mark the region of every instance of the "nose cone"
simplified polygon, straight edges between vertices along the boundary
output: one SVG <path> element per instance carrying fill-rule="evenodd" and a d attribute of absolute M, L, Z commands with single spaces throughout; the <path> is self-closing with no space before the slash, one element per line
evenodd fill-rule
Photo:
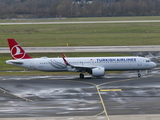
<path fill-rule="evenodd" d="M 156 63 L 152 62 L 152 66 L 153 68 L 157 66 Z"/>

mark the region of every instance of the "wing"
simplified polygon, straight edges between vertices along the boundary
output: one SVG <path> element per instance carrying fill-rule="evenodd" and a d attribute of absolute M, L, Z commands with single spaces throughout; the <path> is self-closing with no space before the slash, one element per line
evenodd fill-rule
<path fill-rule="evenodd" d="M 80 74 L 80 78 L 83 78 L 84 77 L 83 73 L 85 72 L 89 72 L 88 73 L 93 75 L 91 76 L 97 77 L 106 75 L 105 74 L 105 69 L 102 67 L 98 67 L 83 65 L 73 65 L 69 64 L 69 62 L 64 58 L 67 57 L 63 54 L 61 55 L 64 57 L 62 57 L 67 67 L 68 71 L 77 72 L 83 72 Z"/>
<path fill-rule="evenodd" d="M 65 54 L 62 54 L 62 57 L 64 62 L 68 67 L 69 65 L 69 69 L 71 69 L 68 71 L 74 71 L 79 72 L 83 70 L 86 71 L 90 71 L 88 70 L 92 69 L 97 67 L 89 66 L 83 65 L 85 66 L 79 65 L 73 65 L 69 64 L 69 63 L 66 59 L 65 60 L 66 56 Z M 74 70 L 71 70 L 72 69 Z"/>

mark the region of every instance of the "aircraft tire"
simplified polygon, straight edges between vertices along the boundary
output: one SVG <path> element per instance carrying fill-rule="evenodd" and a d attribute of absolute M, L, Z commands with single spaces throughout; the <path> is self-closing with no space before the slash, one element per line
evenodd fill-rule
<path fill-rule="evenodd" d="M 84 74 L 80 73 L 80 78 L 83 79 L 84 78 Z"/>
<path fill-rule="evenodd" d="M 138 77 L 141 77 L 141 75 L 142 74 L 138 73 Z"/>

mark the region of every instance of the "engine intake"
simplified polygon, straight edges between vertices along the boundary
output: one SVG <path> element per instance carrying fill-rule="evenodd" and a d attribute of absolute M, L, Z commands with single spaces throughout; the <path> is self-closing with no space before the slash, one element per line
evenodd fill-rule
<path fill-rule="evenodd" d="M 106 75 L 105 74 L 105 69 L 100 67 L 98 68 L 93 68 L 92 71 L 92 76 L 94 77 L 98 77 Z"/>

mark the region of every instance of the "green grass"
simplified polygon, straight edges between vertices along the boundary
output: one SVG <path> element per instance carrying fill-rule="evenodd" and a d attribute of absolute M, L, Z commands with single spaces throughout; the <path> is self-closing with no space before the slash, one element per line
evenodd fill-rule
<path fill-rule="evenodd" d="M 28 47 L 41 46 L 45 47 L 60 46 L 66 46 L 66 44 L 69 44 L 69 46 L 94 46 L 98 45 L 99 46 L 103 45 L 107 46 L 118 45 L 116 46 L 125 45 L 156 45 L 160 44 L 160 23 L 118 23 L 116 24 L 74 24 L 52 25 L 10 25 L 0 26 L 0 47 L 7 47 L 8 45 L 6 41 L 7 38 L 14 38 L 23 46 Z"/>
<path fill-rule="evenodd" d="M 22 75 L 22 76 L 25 75 L 34 75 L 38 76 L 45 75 L 54 75 L 52 76 L 59 75 L 72 75 L 70 74 L 75 75 L 77 75 L 78 78 L 79 74 L 80 73 L 74 72 L 48 72 L 34 71 L 27 71 L 26 70 L 17 72 L 15 71 L 16 72 L 10 71 L 5 72 L 7 71 L 4 72 L 2 70 L 0 73 L 0 76 L 14 76 L 19 75 L 17 76 Z M 106 71 L 105 74 L 114 73 L 119 73 L 122 71 Z M 87 74 L 86 72 L 85 74 Z"/>
<path fill-rule="evenodd" d="M 63 75 L 76 74 L 78 75 L 78 73 L 72 72 L 49 72 L 35 71 L 29 71 L 25 70 L 23 71 L 18 71 L 20 72 L 16 71 L 6 71 L 8 72 L 4 71 L 6 72 L 2 71 L 0 72 L 0 76 L 6 76 L 19 75 Z"/>
<path fill-rule="evenodd" d="M 139 20 L 160 20 L 160 16 L 130 16 L 126 17 L 95 17 L 81 18 L 71 18 L 64 20 L 67 21 L 124 21 Z"/>

